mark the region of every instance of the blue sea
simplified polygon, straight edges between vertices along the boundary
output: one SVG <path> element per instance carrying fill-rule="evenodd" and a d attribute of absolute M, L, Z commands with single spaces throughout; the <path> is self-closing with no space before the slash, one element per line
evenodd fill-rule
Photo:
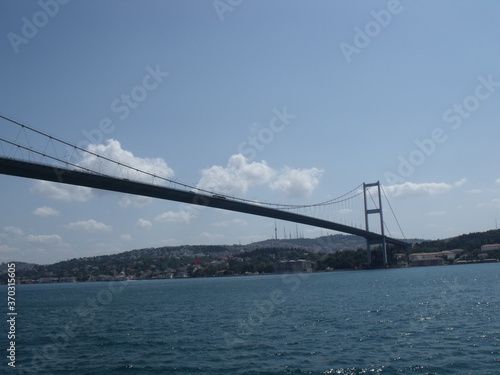
<path fill-rule="evenodd" d="M 500 263 L 305 274 L 116 282 L 17 285 L 16 368 L 10 368 L 4 355 L 1 374 L 178 374 L 233 374 L 250 375 L 315 374 L 500 374 Z M 6 316 L 6 286 L 2 286 L 2 313 Z M 7 324 L 3 324 L 1 343 L 7 349 Z"/>

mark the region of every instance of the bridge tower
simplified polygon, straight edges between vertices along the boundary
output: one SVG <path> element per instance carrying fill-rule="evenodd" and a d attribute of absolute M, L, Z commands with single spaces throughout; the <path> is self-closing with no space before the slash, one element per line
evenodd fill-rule
<path fill-rule="evenodd" d="M 379 245 L 382 250 L 383 265 L 386 266 L 387 262 L 387 254 L 386 241 L 384 231 L 384 226 L 382 208 L 381 189 L 379 180 L 375 183 L 363 183 L 364 204 L 365 214 L 365 221 L 366 231 L 369 231 L 369 215 L 375 214 L 379 214 L 380 226 L 380 232 L 383 238 L 380 240 L 367 239 L 367 262 L 369 266 L 371 262 L 371 245 Z M 378 203 L 372 198 L 373 204 L 369 205 L 367 197 L 367 191 L 372 187 L 377 187 Z"/>

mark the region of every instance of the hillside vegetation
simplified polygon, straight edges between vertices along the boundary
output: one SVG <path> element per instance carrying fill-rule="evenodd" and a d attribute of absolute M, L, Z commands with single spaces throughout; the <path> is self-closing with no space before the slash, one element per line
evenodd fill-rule
<path fill-rule="evenodd" d="M 311 262 L 313 271 L 349 269 L 363 269 L 368 267 L 364 239 L 355 236 L 343 235 L 333 235 L 312 239 L 267 240 L 244 246 L 182 246 L 139 249 L 116 254 L 73 259 L 49 265 L 40 265 L 24 263 L 16 263 L 18 281 L 25 282 L 103 281 L 112 280 L 170 278 L 181 277 L 197 277 L 273 273 L 277 262 L 302 259 Z M 486 255 L 480 251 L 481 245 L 487 244 L 500 243 L 500 229 L 484 232 L 466 234 L 452 238 L 432 241 L 408 240 L 413 244 L 405 249 L 388 248 L 389 267 L 407 265 L 410 253 L 435 252 L 456 249 L 463 249 L 459 259 L 481 261 Z M 375 268 L 382 266 L 381 251 L 373 251 L 370 267 Z M 1 264 L 0 269 L 0 282 L 6 282 L 6 264 Z M 500 260 L 500 250 L 488 252 L 487 257 Z"/>

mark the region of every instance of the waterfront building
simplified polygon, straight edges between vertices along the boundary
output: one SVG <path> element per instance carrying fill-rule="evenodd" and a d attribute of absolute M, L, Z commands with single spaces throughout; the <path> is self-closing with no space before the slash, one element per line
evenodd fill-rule
<path fill-rule="evenodd" d="M 444 265 L 444 254 L 441 252 L 434 252 L 432 253 L 415 253 L 410 255 L 410 262 L 412 266 L 427 266 Z"/>
<path fill-rule="evenodd" d="M 486 244 L 481 246 L 481 251 L 487 251 L 500 250 L 500 244 Z"/>
<path fill-rule="evenodd" d="M 275 273 L 297 273 L 312 272 L 312 262 L 307 260 L 301 260 L 280 261 L 275 263 L 274 267 L 275 269 Z"/>

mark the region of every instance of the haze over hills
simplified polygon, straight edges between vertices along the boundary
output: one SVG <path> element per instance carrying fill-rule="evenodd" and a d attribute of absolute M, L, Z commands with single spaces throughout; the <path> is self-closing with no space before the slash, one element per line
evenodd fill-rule
<path fill-rule="evenodd" d="M 186 245 L 136 249 L 115 254 L 92 257 L 91 258 L 119 257 L 128 256 L 132 258 L 136 258 L 138 254 L 143 255 L 148 255 L 156 253 L 159 251 L 175 254 L 196 255 L 204 254 L 221 255 L 229 255 L 239 253 L 243 251 L 250 251 L 265 248 L 284 248 L 295 249 L 300 248 L 312 252 L 323 252 L 328 253 L 345 250 L 366 249 L 366 240 L 358 236 L 343 234 L 335 234 L 312 238 L 269 239 L 255 242 L 245 245 Z M 29 263 L 24 262 L 18 263 L 18 269 L 28 269 L 33 267 L 37 263 Z M 426 240 L 418 239 L 404 239 L 409 243 L 418 243 Z M 6 266 L 3 262 L 0 266 L 0 272 L 5 272 Z M 75 259 L 89 259 L 87 257 Z M 65 261 L 56 263 L 62 263 Z"/>
<path fill-rule="evenodd" d="M 136 258 L 138 254 L 145 255 L 149 255 L 160 251 L 175 254 L 181 254 L 192 255 L 202 253 L 224 255 L 228 255 L 245 251 L 249 251 L 257 249 L 273 247 L 278 248 L 297 248 L 306 249 L 309 251 L 321 251 L 326 253 L 344 250 L 351 250 L 361 248 L 366 248 L 366 241 L 364 238 L 352 235 L 336 234 L 314 238 L 269 239 L 252 243 L 245 245 L 191 245 L 167 246 L 156 248 L 146 248 L 130 250 L 120 253 L 103 256 L 98 258 L 130 256 L 132 258 Z M 23 262 L 18 264 L 18 269 L 29 269 L 36 265 L 35 263 L 27 263 Z M 6 264 L 0 264 L 0 272 L 5 272 L 6 268 Z M 86 258 L 76 258 L 79 259 L 88 259 Z"/>
<path fill-rule="evenodd" d="M 61 281 L 67 281 L 75 277 L 78 282 L 94 278 L 105 280 L 112 277 L 153 278 L 192 276 L 195 269 L 204 269 L 199 275 L 213 275 L 228 269 L 233 270 L 228 272 L 254 273 L 267 272 L 273 272 L 274 262 L 280 260 L 290 260 L 304 258 L 304 254 L 310 254 L 305 257 L 316 263 L 331 254 L 346 251 L 353 251 L 358 250 L 357 260 L 352 260 L 341 267 L 353 268 L 365 259 L 364 250 L 366 246 L 365 239 L 357 236 L 341 234 L 336 234 L 314 238 L 269 239 L 245 245 L 187 245 L 137 249 L 110 255 L 77 258 L 48 265 L 42 265 L 26 263 L 16 263 L 16 268 L 20 276 L 31 280 L 46 279 L 57 279 Z M 0 273 L 6 272 L 8 264 L 0 264 Z"/>
<path fill-rule="evenodd" d="M 314 238 L 270 239 L 245 245 L 192 245 L 137 249 L 111 255 L 77 258 L 48 265 L 41 265 L 15 262 L 17 277 L 24 282 L 98 281 L 137 279 L 214 276 L 248 274 L 273 273 L 276 262 L 302 259 L 311 263 L 312 270 L 343 269 L 359 269 L 366 268 L 366 243 L 364 238 L 351 235 L 336 234 Z M 405 240 L 413 245 L 405 249 L 388 248 L 390 265 L 399 267 L 402 254 L 407 260 L 410 254 L 421 252 L 435 252 L 453 249 L 463 249 L 461 259 L 479 261 L 485 258 L 480 249 L 483 244 L 500 243 L 500 230 L 493 230 L 485 232 L 472 233 L 441 240 L 428 241 L 419 239 Z M 500 249 L 487 254 L 491 258 L 500 260 Z M 3 262 L 0 266 L 0 274 L 5 274 L 8 265 Z M 376 266 L 377 252 L 373 252 L 372 266 Z"/>
<path fill-rule="evenodd" d="M 243 247 L 247 249 L 255 249 L 265 247 L 295 247 L 306 248 L 310 251 L 321 251 L 326 253 L 345 250 L 352 250 L 361 248 L 366 250 L 366 240 L 363 238 L 358 236 L 341 234 L 337 234 L 311 238 L 300 238 L 278 239 L 270 239 L 252 243 Z M 405 239 L 404 241 L 411 243 L 416 243 L 426 241 L 422 239 Z"/>

